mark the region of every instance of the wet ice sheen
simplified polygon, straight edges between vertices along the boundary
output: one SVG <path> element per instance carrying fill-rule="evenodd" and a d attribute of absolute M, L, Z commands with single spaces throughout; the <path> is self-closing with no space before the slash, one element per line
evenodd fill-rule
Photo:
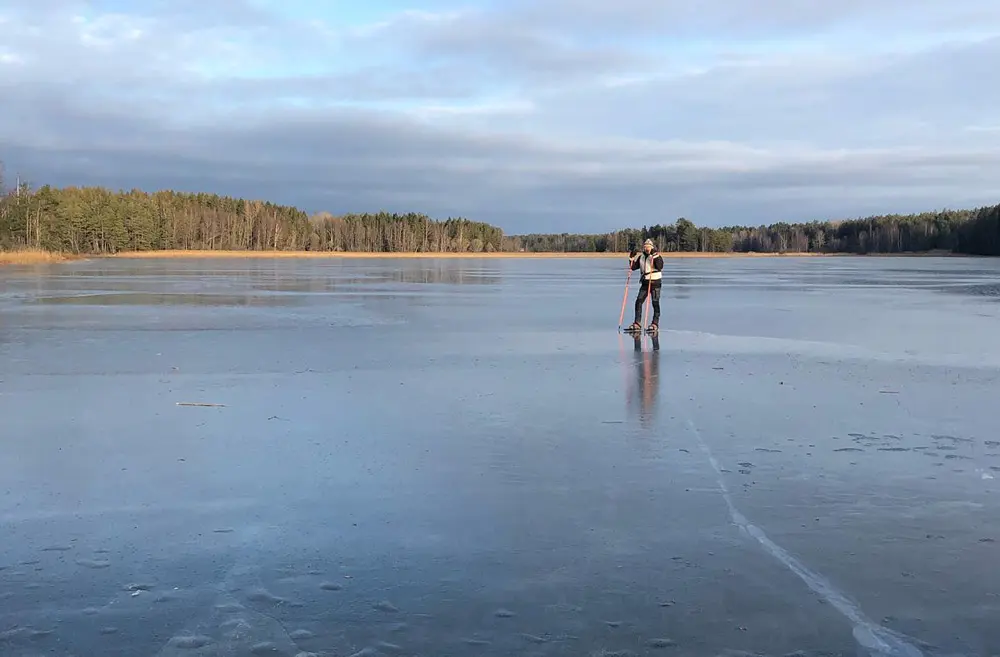
<path fill-rule="evenodd" d="M 4 419 L 0 468 L 0 655 L 661 655 L 992 655 L 1000 647 L 997 556 L 1000 441 L 993 418 L 1000 354 L 996 341 L 1000 264 L 985 259 L 830 259 L 668 261 L 661 334 L 636 340 L 615 333 L 625 271 L 617 260 L 111 261 L 0 270 L 0 414 Z"/>

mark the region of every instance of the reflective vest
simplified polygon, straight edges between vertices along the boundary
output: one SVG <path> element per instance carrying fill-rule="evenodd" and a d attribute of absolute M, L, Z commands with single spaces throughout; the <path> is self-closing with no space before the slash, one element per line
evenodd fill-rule
<path fill-rule="evenodd" d="M 639 257 L 639 270 L 642 274 L 644 280 L 660 280 L 662 277 L 662 272 L 653 270 L 653 262 L 655 255 L 653 254 L 648 255 L 640 254 Z"/>

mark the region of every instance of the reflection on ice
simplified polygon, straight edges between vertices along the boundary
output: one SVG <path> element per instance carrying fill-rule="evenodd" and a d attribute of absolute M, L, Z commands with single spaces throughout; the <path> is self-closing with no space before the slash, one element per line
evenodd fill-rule
<path fill-rule="evenodd" d="M 627 337 L 633 344 L 634 359 L 631 364 L 630 380 L 627 386 L 628 396 L 628 407 L 646 429 L 653 427 L 656 403 L 660 385 L 659 373 L 660 361 L 660 346 L 659 335 L 636 333 Z M 649 349 L 643 350 L 644 342 L 649 344 Z"/>

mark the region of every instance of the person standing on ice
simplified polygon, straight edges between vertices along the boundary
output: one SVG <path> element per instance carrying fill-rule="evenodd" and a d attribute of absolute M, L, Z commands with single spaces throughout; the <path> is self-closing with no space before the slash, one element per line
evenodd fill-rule
<path fill-rule="evenodd" d="M 633 248 L 629 255 L 632 271 L 637 270 L 641 272 L 640 284 L 634 307 L 634 322 L 627 330 L 642 330 L 641 321 L 642 307 L 648 296 L 651 296 L 651 302 L 653 309 L 653 315 L 649 330 L 657 330 L 660 311 L 660 298 L 662 283 L 663 260 L 651 239 L 645 239 L 641 253 Z"/>

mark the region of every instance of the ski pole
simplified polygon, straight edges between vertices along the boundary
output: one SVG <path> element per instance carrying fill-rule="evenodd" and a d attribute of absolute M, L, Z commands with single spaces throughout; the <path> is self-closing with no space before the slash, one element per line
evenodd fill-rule
<path fill-rule="evenodd" d="M 644 304 L 643 317 L 643 329 L 647 328 L 646 322 L 651 302 L 651 296 L 652 274 L 654 270 L 653 263 L 653 254 L 652 250 L 647 260 L 649 271 L 647 274 L 647 294 L 646 303 Z M 641 284 L 641 278 L 640 280 L 640 286 Z"/>
<path fill-rule="evenodd" d="M 629 267 L 627 276 L 620 317 L 618 328 L 621 332 L 625 309 L 628 297 L 628 292 L 630 283 L 631 271 L 632 273 L 631 264 L 631 259 L 629 262 Z"/>
<path fill-rule="evenodd" d="M 652 265 L 650 265 L 650 277 L 647 283 L 647 296 L 643 314 L 643 328 L 647 328 L 646 322 L 651 302 L 651 287 L 652 281 L 651 277 L 652 269 Z"/>

